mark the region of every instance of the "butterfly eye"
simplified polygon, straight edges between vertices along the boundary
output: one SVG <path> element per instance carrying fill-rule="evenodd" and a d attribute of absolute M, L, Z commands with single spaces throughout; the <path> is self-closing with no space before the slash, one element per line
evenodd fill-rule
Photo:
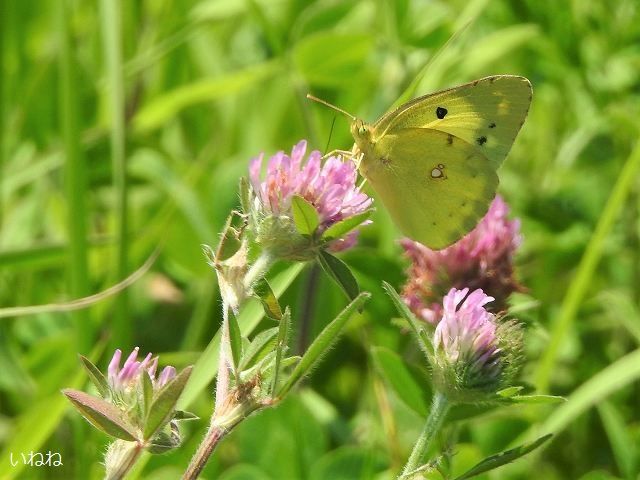
<path fill-rule="evenodd" d="M 366 133 L 366 129 L 364 125 L 360 125 L 358 128 L 358 132 L 360 135 L 364 135 Z"/>

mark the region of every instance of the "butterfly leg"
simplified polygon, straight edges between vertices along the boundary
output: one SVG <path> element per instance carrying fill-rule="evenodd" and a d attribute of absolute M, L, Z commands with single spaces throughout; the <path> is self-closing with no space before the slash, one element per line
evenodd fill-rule
<path fill-rule="evenodd" d="M 335 149 L 323 155 L 322 159 L 325 160 L 330 157 L 339 155 L 350 159 L 353 159 L 354 155 L 352 151 L 337 149 Z"/>

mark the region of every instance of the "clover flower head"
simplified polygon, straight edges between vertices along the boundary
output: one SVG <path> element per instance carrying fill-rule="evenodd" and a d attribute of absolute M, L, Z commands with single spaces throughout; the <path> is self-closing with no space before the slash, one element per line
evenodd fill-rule
<path fill-rule="evenodd" d="M 343 161 L 341 157 L 330 156 L 323 164 L 320 151 L 313 151 L 305 158 L 307 143 L 303 140 L 294 146 L 290 155 L 280 151 L 268 160 L 265 175 L 261 174 L 264 157 L 264 153 L 252 160 L 249 169 L 249 177 L 253 193 L 253 228 L 257 242 L 280 258 L 301 259 L 311 258 L 314 249 L 318 247 L 317 240 L 330 226 L 370 210 L 373 200 L 365 194 L 356 186 L 357 174 L 356 167 L 352 161 Z M 303 237 L 295 228 L 292 205 L 294 196 L 299 196 L 314 207 L 318 217 L 318 225 L 312 238 Z M 358 230 L 352 230 L 342 235 L 328 240 L 327 248 L 332 251 L 345 250 L 354 246 L 357 240 Z M 359 225 L 366 224 L 368 220 L 364 219 Z"/>
<path fill-rule="evenodd" d="M 442 250 L 436 251 L 409 239 L 402 239 L 401 244 L 412 263 L 408 271 L 408 280 L 403 291 L 405 302 L 417 316 L 435 325 L 442 316 L 442 299 L 450 287 L 462 288 L 467 286 L 473 290 L 480 288 L 494 297 L 495 301 L 490 308 L 495 313 L 505 309 L 508 296 L 515 291 L 523 290 L 514 276 L 513 257 L 522 240 L 519 220 L 508 220 L 509 207 L 500 196 L 496 196 L 485 216 L 471 232 L 454 244 Z"/>
<path fill-rule="evenodd" d="M 479 289 L 469 293 L 469 287 L 461 290 L 452 288 L 443 300 L 442 317 L 435 329 L 433 341 L 436 363 L 434 370 L 434 380 L 440 389 L 447 392 L 456 401 L 470 401 L 488 393 L 494 393 L 512 379 L 519 366 L 521 346 L 521 330 L 518 323 L 511 321 L 503 322 L 484 307 L 495 300 Z"/>
<path fill-rule="evenodd" d="M 136 347 L 127 358 L 120 369 L 120 365 L 122 353 L 120 349 L 116 349 L 108 367 L 108 371 L 107 380 L 112 390 L 121 397 L 126 397 L 135 394 L 141 383 L 143 373 L 149 374 L 154 390 L 158 390 L 168 383 L 172 379 L 176 376 L 176 369 L 171 366 L 165 367 L 156 379 L 156 373 L 158 362 L 158 357 L 154 357 L 149 352 L 146 357 L 140 361 L 137 359 L 140 348 Z"/>

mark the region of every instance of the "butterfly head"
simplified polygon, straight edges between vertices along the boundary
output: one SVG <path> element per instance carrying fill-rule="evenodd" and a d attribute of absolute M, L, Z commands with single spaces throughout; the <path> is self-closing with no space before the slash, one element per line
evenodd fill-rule
<path fill-rule="evenodd" d="M 372 131 L 370 126 L 366 124 L 363 120 L 357 118 L 352 121 L 350 129 L 353 137 L 356 143 L 360 148 L 361 150 L 365 150 L 365 145 L 370 145 L 372 138 Z"/>

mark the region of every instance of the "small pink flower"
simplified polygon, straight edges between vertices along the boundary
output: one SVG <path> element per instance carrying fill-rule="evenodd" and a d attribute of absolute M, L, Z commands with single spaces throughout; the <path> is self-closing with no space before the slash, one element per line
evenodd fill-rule
<path fill-rule="evenodd" d="M 487 310 L 486 305 L 494 301 L 493 297 L 486 295 L 480 288 L 469 293 L 469 287 L 461 290 L 453 288 L 443 297 L 442 316 L 437 324 L 433 337 L 434 362 L 432 371 L 434 383 L 437 389 L 456 402 L 467 402 L 490 401 L 498 390 L 509 386 L 522 365 L 522 327 L 515 319 L 506 321 Z"/>
<path fill-rule="evenodd" d="M 117 348 L 108 366 L 108 371 L 107 380 L 113 391 L 121 395 L 128 395 L 136 390 L 140 385 L 142 374 L 146 372 L 149 376 L 155 389 L 159 389 L 176 376 L 176 371 L 174 367 L 168 366 L 163 369 L 157 379 L 155 375 L 158 363 L 158 357 L 152 357 L 151 352 L 141 361 L 136 360 L 140 349 L 136 346 L 124 363 L 121 369 L 120 364 L 122 352 Z"/>
<path fill-rule="evenodd" d="M 487 311 L 484 307 L 487 303 L 494 301 L 493 297 L 488 296 L 480 289 L 474 291 L 467 296 L 469 288 L 459 290 L 452 288 L 443 300 L 443 315 L 435 330 L 434 339 L 434 349 L 443 353 L 447 363 L 454 365 L 458 363 L 464 364 L 466 372 L 470 379 L 477 378 L 484 382 L 497 379 L 500 373 L 500 369 L 498 341 L 496 336 L 497 326 L 494 315 Z"/>
<path fill-rule="evenodd" d="M 509 208 L 500 196 L 496 196 L 486 215 L 472 231 L 456 243 L 442 250 L 436 251 L 409 239 L 402 239 L 401 244 L 412 263 L 408 272 L 408 280 L 403 291 L 404 300 L 414 313 L 430 323 L 437 324 L 442 314 L 442 299 L 450 287 L 475 289 L 480 288 L 492 295 L 496 300 L 492 308 L 496 313 L 506 308 L 506 301 L 511 293 L 522 289 L 515 278 L 513 267 L 513 257 L 522 240 L 520 233 L 520 221 L 507 219 Z"/>
<path fill-rule="evenodd" d="M 371 209 L 372 200 L 356 186 L 357 172 L 352 161 L 343 161 L 338 157 L 329 157 L 323 164 L 321 152 L 312 150 L 305 162 L 306 141 L 302 140 L 294 146 L 290 156 L 281 151 L 271 157 L 267 163 L 265 177 L 261 175 L 264 153 L 252 160 L 249 168 L 251 185 L 253 189 L 258 220 L 257 230 L 259 239 L 267 248 L 273 248 L 275 242 L 286 243 L 289 239 L 293 250 L 301 248 L 292 228 L 292 198 L 296 195 L 301 196 L 315 208 L 318 214 L 320 224 L 316 233 L 320 235 L 328 228 L 336 223 Z M 357 230 L 353 230 L 344 236 L 333 240 L 329 245 L 331 251 L 345 250 L 353 246 L 357 240 Z"/>

